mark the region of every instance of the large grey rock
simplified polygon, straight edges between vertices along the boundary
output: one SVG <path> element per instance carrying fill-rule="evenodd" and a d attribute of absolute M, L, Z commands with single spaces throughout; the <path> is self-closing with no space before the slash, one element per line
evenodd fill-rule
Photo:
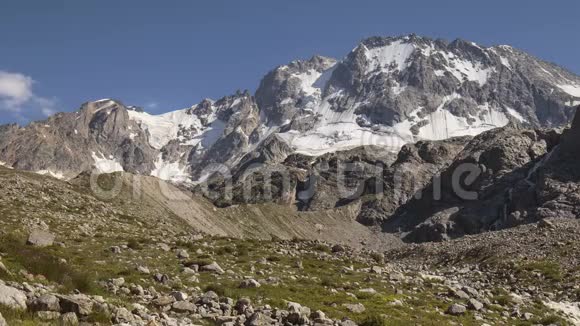
<path fill-rule="evenodd" d="M 465 306 L 458 304 L 452 304 L 445 313 L 455 316 L 463 315 L 466 311 L 467 310 Z"/>
<path fill-rule="evenodd" d="M 12 309 L 21 309 L 23 310 L 27 308 L 27 298 L 24 292 L 12 287 L 0 284 L 0 305 L 2 305 Z"/>
<path fill-rule="evenodd" d="M 253 279 L 250 279 L 242 281 L 239 287 L 242 288 L 258 288 L 262 285 L 259 282 Z"/>
<path fill-rule="evenodd" d="M 48 231 L 39 229 L 34 229 L 30 234 L 27 241 L 27 244 L 38 247 L 45 247 L 53 245 L 56 236 Z"/>
<path fill-rule="evenodd" d="M 58 297 L 60 301 L 61 313 L 73 313 L 80 316 L 85 316 L 89 315 L 93 312 L 94 302 L 86 295 L 79 294 L 77 295 L 59 295 Z"/>
<path fill-rule="evenodd" d="M 213 263 L 203 266 L 200 267 L 200 271 L 210 272 L 212 273 L 219 274 L 223 274 L 226 272 L 216 263 L 218 262 L 213 262 Z"/>
<path fill-rule="evenodd" d="M 61 315 L 59 319 L 58 324 L 60 326 L 75 326 L 79 325 L 79 321 L 77 316 L 76 314 L 72 312 L 68 312 Z"/>
<path fill-rule="evenodd" d="M 343 304 L 344 307 L 349 311 L 353 313 L 362 313 L 366 311 L 366 309 L 364 305 L 360 303 L 356 303 L 358 304 Z"/>
<path fill-rule="evenodd" d="M 184 301 L 179 301 L 172 304 L 172 310 L 177 312 L 180 313 L 195 313 L 197 310 L 197 306 L 194 304 L 190 302 Z"/>
<path fill-rule="evenodd" d="M 59 298 L 53 295 L 49 294 L 45 294 L 33 299 L 28 303 L 28 309 L 34 312 L 41 311 L 52 311 L 59 312 L 61 311 L 60 302 Z"/>

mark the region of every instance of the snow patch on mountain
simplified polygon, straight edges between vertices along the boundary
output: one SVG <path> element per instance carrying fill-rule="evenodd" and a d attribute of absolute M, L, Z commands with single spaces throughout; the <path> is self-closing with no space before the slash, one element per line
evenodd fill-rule
<path fill-rule="evenodd" d="M 297 78 L 302 82 L 300 86 L 302 90 L 306 96 L 313 95 L 320 92 L 320 88 L 315 86 L 315 84 L 321 75 L 317 70 L 311 69 L 304 73 L 291 75 L 292 77 Z"/>
<path fill-rule="evenodd" d="M 383 72 L 388 72 L 392 71 L 390 67 L 394 64 L 398 71 L 403 71 L 409 66 L 408 59 L 416 49 L 414 44 L 406 42 L 403 40 L 397 40 L 386 46 L 369 49 L 363 46 L 365 50 L 365 55 L 369 63 L 367 67 L 366 73 L 369 74 L 376 71 L 377 69 Z"/>
<path fill-rule="evenodd" d="M 506 110 L 509 114 L 520 122 L 527 122 L 527 120 L 517 111 L 511 108 L 507 107 L 506 106 Z"/>
<path fill-rule="evenodd" d="M 47 175 L 57 179 L 65 179 L 64 173 L 56 171 L 58 172 L 56 172 L 49 170 L 48 170 L 44 169 L 46 170 L 41 170 L 34 172 L 41 175 Z"/>
<path fill-rule="evenodd" d="M 159 154 L 157 161 L 154 163 L 155 167 L 151 172 L 150 175 L 158 178 L 163 180 L 170 181 L 177 183 L 191 183 L 190 175 L 188 171 L 187 167 L 183 166 L 178 162 L 165 162 L 163 159 L 162 154 Z"/>
<path fill-rule="evenodd" d="M 565 92 L 572 96 L 580 98 L 580 86 L 578 85 L 556 85 Z"/>
<path fill-rule="evenodd" d="M 121 164 L 117 161 L 111 156 L 107 158 L 101 153 L 97 154 L 94 152 L 92 152 L 92 157 L 94 161 L 94 166 L 95 170 L 101 173 L 106 173 L 123 172 L 124 170 Z"/>
<path fill-rule="evenodd" d="M 148 131 L 149 135 L 149 142 L 152 147 L 156 149 L 161 149 L 172 140 L 178 138 L 178 132 L 183 128 L 189 128 L 194 126 L 201 127 L 201 123 L 197 117 L 191 114 L 188 114 L 187 110 L 179 110 L 159 115 L 151 115 L 145 112 L 128 111 L 129 117 L 140 124 L 142 129 Z"/>
<path fill-rule="evenodd" d="M 503 127 L 509 123 L 507 116 L 503 113 L 495 109 L 484 107 L 484 114 L 470 117 L 471 122 L 467 119 L 463 117 L 459 117 L 454 115 L 448 111 L 440 108 L 427 116 L 428 124 L 420 128 L 418 135 L 419 139 L 436 140 L 441 140 L 453 137 L 464 136 L 474 136 L 486 131 L 499 127 Z"/>
<path fill-rule="evenodd" d="M 447 62 L 445 65 L 445 69 L 461 82 L 468 81 L 473 81 L 477 82 L 481 87 L 486 83 L 489 76 L 496 69 L 492 68 L 486 68 L 480 63 L 467 60 L 459 58 L 452 53 L 446 52 L 439 52 L 444 58 Z"/>

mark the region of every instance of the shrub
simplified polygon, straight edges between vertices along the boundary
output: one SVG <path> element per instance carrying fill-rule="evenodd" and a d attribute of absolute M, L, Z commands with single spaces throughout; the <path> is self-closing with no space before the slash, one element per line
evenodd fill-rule
<path fill-rule="evenodd" d="M 75 270 L 69 265 L 60 261 L 48 248 L 38 248 L 25 245 L 23 240 L 12 237 L 6 237 L 0 244 L 0 251 L 7 253 L 11 260 L 33 274 L 38 275 L 43 275 L 48 280 L 59 284 L 63 286 L 65 291 L 71 291 L 77 289 L 82 292 L 87 293 L 92 293 L 95 289 L 95 283 L 93 278 L 85 271 L 83 272 Z"/>

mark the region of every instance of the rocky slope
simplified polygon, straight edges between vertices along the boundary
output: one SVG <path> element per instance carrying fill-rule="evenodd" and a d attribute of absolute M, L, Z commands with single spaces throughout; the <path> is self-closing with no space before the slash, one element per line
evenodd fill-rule
<path fill-rule="evenodd" d="M 122 187 L 116 199 L 107 199 L 85 188 L 85 175 L 68 183 L 49 177 L 0 167 L 0 270 L 0 321 L 12 325 L 214 325 L 403 325 L 426 324 L 449 325 L 574 325 L 580 322 L 578 252 L 580 226 L 577 220 L 555 219 L 438 243 L 400 244 L 395 248 L 369 249 L 371 242 L 355 248 L 334 243 L 352 236 L 346 224 L 341 231 L 328 229 L 330 242 L 270 237 L 244 240 L 235 228 L 250 232 L 268 220 L 253 220 L 238 209 L 227 219 L 232 236 L 201 234 L 197 228 L 224 226 L 226 214 L 216 208 L 214 224 L 202 225 L 201 209 L 185 216 L 193 204 L 185 204 L 186 210 L 170 209 L 149 183 L 154 178 L 144 178 L 140 200 L 129 201 L 135 194 L 132 188 Z M 314 225 L 297 230 L 294 236 L 314 236 L 310 232 L 317 232 L 323 239 L 327 230 L 316 231 Z M 308 215 L 278 219 L 279 225 L 291 225 L 293 219 L 308 224 Z M 109 190 L 115 176 L 105 175 L 98 178 L 100 186 Z M 283 215 L 283 206 L 272 205 L 268 217 Z M 125 186 L 140 179 L 136 176 L 122 179 Z"/>
<path fill-rule="evenodd" d="M 364 40 L 341 60 L 317 56 L 305 61 L 296 61 L 276 68 L 265 76 L 253 96 L 244 91 L 215 101 L 205 100 L 192 107 L 159 115 L 150 115 L 135 107 L 125 106 L 119 101 L 107 99 L 84 104 L 77 112 L 58 114 L 46 120 L 23 127 L 12 125 L 0 127 L 0 163 L 11 167 L 38 172 L 67 179 L 94 168 L 102 172 L 122 171 L 153 176 L 179 183 L 190 183 L 204 180 L 214 171 L 237 167 L 244 156 L 257 151 L 266 152 L 280 162 L 292 153 L 312 156 L 362 146 L 378 146 L 396 152 L 405 144 L 423 140 L 441 140 L 456 136 L 473 135 L 511 123 L 533 127 L 553 127 L 568 124 L 573 114 L 571 107 L 580 101 L 580 77 L 509 46 L 484 47 L 461 40 L 448 42 L 411 35 L 400 37 L 375 37 Z"/>

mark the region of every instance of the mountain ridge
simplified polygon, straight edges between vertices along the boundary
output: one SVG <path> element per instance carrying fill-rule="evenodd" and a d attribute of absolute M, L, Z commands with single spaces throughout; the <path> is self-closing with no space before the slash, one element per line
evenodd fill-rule
<path fill-rule="evenodd" d="M 317 55 L 308 60 L 295 60 L 288 64 L 279 66 L 267 73 L 254 94 L 241 91 L 214 101 L 206 99 L 191 107 L 158 115 L 152 115 L 116 100 L 106 99 L 84 103 L 78 112 L 59 113 L 44 121 L 32 123 L 25 127 L 10 125 L 0 127 L 0 161 L 9 166 L 69 179 L 86 170 L 96 169 L 102 172 L 125 171 L 153 176 L 178 183 L 191 183 L 205 180 L 218 167 L 233 168 L 248 154 L 258 149 L 274 135 L 289 147 L 289 152 L 318 156 L 333 151 L 347 150 L 361 146 L 382 146 L 396 152 L 405 144 L 423 140 L 441 140 L 457 136 L 472 135 L 511 123 L 537 127 L 553 127 L 567 124 L 572 118 L 572 107 L 580 101 L 580 78 L 558 66 L 548 63 L 509 46 L 482 47 L 474 43 L 458 39 L 450 42 L 413 35 L 396 37 L 371 37 L 362 41 L 340 61 Z M 82 155 L 71 154 L 71 147 L 79 147 Z"/>

